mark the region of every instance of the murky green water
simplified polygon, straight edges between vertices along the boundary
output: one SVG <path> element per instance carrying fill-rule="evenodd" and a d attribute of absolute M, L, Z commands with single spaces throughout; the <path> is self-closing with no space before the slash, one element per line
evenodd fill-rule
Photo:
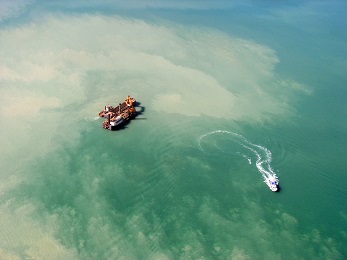
<path fill-rule="evenodd" d="M 307 2 L 296 5 L 266 6 L 218 5 L 205 2 L 205 8 L 188 1 L 187 5 L 151 3 L 147 9 L 140 3 L 138 12 L 133 6 L 102 4 L 95 6 L 75 5 L 55 6 L 17 3 L 6 6 L 0 20 L 0 81 L 1 156 L 0 177 L 0 257 L 6 259 L 333 259 L 346 259 L 346 203 L 346 168 L 345 153 L 347 146 L 346 111 L 346 34 L 343 29 L 346 19 L 340 13 L 345 4 L 341 2 L 330 4 Z M 97 114 L 107 104 L 118 105 L 129 93 L 140 102 L 141 113 L 122 130 L 115 132 L 103 130 Z M 281 190 L 276 194 L 269 190 L 256 163 L 258 153 L 279 177 Z"/>

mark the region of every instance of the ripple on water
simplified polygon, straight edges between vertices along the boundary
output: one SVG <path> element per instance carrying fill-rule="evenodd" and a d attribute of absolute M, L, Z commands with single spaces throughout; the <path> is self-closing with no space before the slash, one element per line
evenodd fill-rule
<path fill-rule="evenodd" d="M 198 139 L 198 144 L 201 151 L 206 154 L 212 154 L 216 155 L 221 154 L 236 154 L 241 156 L 247 159 L 248 163 L 252 163 L 252 158 L 254 158 L 255 164 L 262 177 L 264 181 L 276 179 L 276 175 L 271 165 L 272 158 L 272 154 L 270 150 L 263 146 L 255 144 L 251 142 L 243 136 L 236 133 L 224 130 L 215 130 L 202 135 Z M 264 182 L 270 186 L 268 182 Z"/>

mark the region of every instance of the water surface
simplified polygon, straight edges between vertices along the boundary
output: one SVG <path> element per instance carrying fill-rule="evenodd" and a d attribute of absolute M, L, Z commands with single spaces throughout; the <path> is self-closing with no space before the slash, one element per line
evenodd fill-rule
<path fill-rule="evenodd" d="M 344 259 L 347 255 L 345 247 L 347 235 L 346 188 L 347 109 L 346 104 L 346 20 L 343 10 L 347 7 L 343 1 L 286 3 L 243 4 L 220 1 L 161 3 L 156 1 L 124 3 L 53 3 L 16 1 L 0 4 L 0 96 L 1 144 L 0 257 L 6 259 L 258 259 Z M 113 132 L 102 129 L 98 113 L 106 104 L 118 105 L 129 93 L 140 102 L 142 113 L 122 130 Z M 263 180 L 264 171 L 278 174 L 281 190 L 277 193 L 271 192 Z M 258 167 L 259 155 L 264 162 Z"/>

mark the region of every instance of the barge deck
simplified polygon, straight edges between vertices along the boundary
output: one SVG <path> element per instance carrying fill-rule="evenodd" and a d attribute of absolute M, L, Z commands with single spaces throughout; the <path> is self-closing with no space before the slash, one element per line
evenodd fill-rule
<path fill-rule="evenodd" d="M 127 122 L 132 119 L 135 118 L 137 113 L 135 108 L 136 104 L 136 99 L 131 97 L 130 98 L 130 94 L 124 101 L 123 103 L 119 103 L 119 105 L 115 107 L 107 105 L 104 108 L 99 114 L 100 117 L 106 118 L 106 120 L 102 123 L 102 127 L 105 129 L 112 130 L 116 130 L 118 129 Z"/>

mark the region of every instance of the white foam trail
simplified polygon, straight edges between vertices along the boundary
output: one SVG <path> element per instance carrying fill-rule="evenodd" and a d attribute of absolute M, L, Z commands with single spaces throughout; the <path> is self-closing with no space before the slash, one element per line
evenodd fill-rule
<path fill-rule="evenodd" d="M 206 153 L 202 146 L 201 142 L 205 138 L 211 135 L 222 134 L 226 134 L 231 136 L 233 141 L 237 143 L 242 147 L 252 152 L 256 157 L 256 166 L 258 170 L 262 175 L 264 181 L 269 187 L 271 189 L 270 185 L 271 181 L 275 180 L 278 184 L 279 181 L 277 176 L 270 164 L 272 160 L 272 155 L 271 151 L 264 147 L 263 146 L 254 144 L 241 135 L 229 131 L 221 130 L 217 130 L 201 135 L 198 139 L 198 143 L 201 151 Z M 242 154 L 242 156 L 248 160 L 249 164 L 251 164 L 251 158 L 239 151 L 238 154 Z"/>
<path fill-rule="evenodd" d="M 85 117 L 83 118 L 87 121 L 95 121 L 99 119 L 99 116 L 95 116 L 97 117 Z"/>
<path fill-rule="evenodd" d="M 242 154 L 238 152 L 237 154 L 243 155 L 241 156 L 244 157 L 246 160 L 247 158 L 248 163 L 251 164 L 252 164 L 252 159 L 248 156 L 244 154 Z"/>

